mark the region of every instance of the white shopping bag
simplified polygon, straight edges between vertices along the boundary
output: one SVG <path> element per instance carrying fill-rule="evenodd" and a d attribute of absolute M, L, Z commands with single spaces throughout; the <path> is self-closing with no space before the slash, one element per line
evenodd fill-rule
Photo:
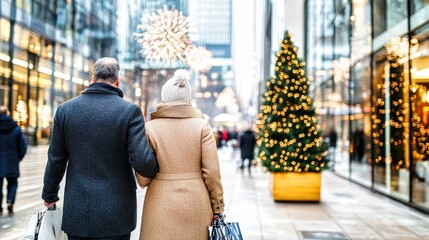
<path fill-rule="evenodd" d="M 54 208 L 45 210 L 39 212 L 31 217 L 25 234 L 23 240 L 63 240 L 67 239 L 63 231 L 61 230 L 62 216 L 63 210 L 56 207 Z"/>
<path fill-rule="evenodd" d="M 28 224 L 27 229 L 24 235 L 23 240 L 35 240 L 35 236 L 36 230 L 38 223 L 41 219 L 41 214 L 42 216 L 43 212 L 39 212 L 36 214 L 31 216 L 30 220 Z"/>

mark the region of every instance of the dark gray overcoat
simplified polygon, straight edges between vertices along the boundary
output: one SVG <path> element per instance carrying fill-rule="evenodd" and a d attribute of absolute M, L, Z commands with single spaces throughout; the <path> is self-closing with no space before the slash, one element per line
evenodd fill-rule
<path fill-rule="evenodd" d="M 25 155 L 27 148 L 27 143 L 25 137 L 22 132 L 20 127 L 15 123 L 11 117 L 1 113 L 0 118 L 0 177 L 20 177 L 19 164 Z M 0 192 L 2 187 L 0 186 Z"/>
<path fill-rule="evenodd" d="M 118 236 L 128 234 L 136 228 L 136 186 L 133 169 L 143 176 L 152 177 L 158 172 L 158 165 L 146 138 L 142 113 L 140 107 L 123 99 L 123 94 L 121 90 L 105 83 L 94 83 L 81 95 L 64 103 L 58 107 L 55 115 L 51 141 L 48 153 L 48 161 L 46 166 L 42 196 L 43 200 L 47 202 L 59 201 L 58 193 L 61 181 L 67 168 L 64 197 L 62 230 L 69 235 L 80 237 L 92 237 L 97 238 Z"/>

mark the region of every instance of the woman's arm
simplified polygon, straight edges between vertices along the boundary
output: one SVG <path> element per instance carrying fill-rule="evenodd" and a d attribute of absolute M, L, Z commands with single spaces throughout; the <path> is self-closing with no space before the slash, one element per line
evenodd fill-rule
<path fill-rule="evenodd" d="M 201 141 L 202 149 L 202 172 L 204 181 L 207 188 L 210 196 L 212 209 L 214 214 L 219 214 L 224 211 L 223 188 L 221 183 L 221 179 L 219 163 L 217 152 L 217 148 L 213 133 L 211 127 L 207 122 L 207 126 L 204 127 L 202 133 L 202 143 Z"/>

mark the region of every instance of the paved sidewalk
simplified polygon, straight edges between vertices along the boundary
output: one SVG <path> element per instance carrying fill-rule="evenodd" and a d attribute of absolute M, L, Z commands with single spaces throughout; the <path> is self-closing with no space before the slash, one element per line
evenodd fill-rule
<path fill-rule="evenodd" d="M 224 149 L 219 152 L 221 165 L 222 181 L 224 186 L 227 221 L 238 221 L 240 225 L 245 240 L 284 240 L 307 239 L 330 240 L 353 239 L 359 240 L 384 239 L 392 240 L 419 239 L 429 239 L 429 216 L 420 213 L 385 197 L 375 194 L 328 171 L 322 173 L 322 198 L 320 203 L 296 203 L 274 202 L 271 197 L 269 189 L 269 181 L 270 173 L 265 172 L 262 168 L 254 168 L 251 177 L 246 173 L 242 174 L 237 169 L 237 162 L 231 158 L 231 153 L 229 149 Z M 138 196 L 140 203 L 144 197 L 145 190 L 139 190 Z M 138 240 L 138 228 L 132 235 L 133 240 Z M 141 203 L 138 210 L 141 212 Z"/>
<path fill-rule="evenodd" d="M 293 203 L 273 202 L 269 190 L 269 173 L 264 172 L 262 168 L 254 168 L 251 177 L 236 171 L 237 167 L 236 161 L 231 159 L 231 154 L 229 150 L 225 149 L 219 152 L 222 177 L 225 195 L 227 221 L 239 221 L 245 240 L 266 240 L 327 239 L 331 240 L 350 239 L 360 239 L 364 240 L 377 239 L 401 240 L 410 239 L 429 239 L 429 217 L 387 198 L 373 193 L 359 186 L 341 178 L 328 171 L 322 173 L 322 198 L 320 203 Z M 40 196 L 44 168 L 46 163 L 46 147 L 31 148 L 21 166 L 22 176 L 19 180 L 19 184 L 15 216 L 0 216 L 0 240 L 16 240 L 21 239 L 31 214 L 43 208 Z M 141 215 L 145 190 L 138 189 L 139 213 Z M 132 240 L 138 240 L 140 222 L 132 235 Z"/>
<path fill-rule="evenodd" d="M 375 239 L 403 240 L 408 239 L 429 239 L 429 216 L 420 213 L 385 197 L 379 195 L 339 177 L 328 171 L 322 173 L 322 194 L 320 203 L 296 203 L 274 202 L 271 197 L 269 189 L 269 181 L 270 173 L 265 172 L 260 168 L 255 169 L 251 177 L 236 171 L 236 164 L 230 158 L 228 153 L 221 153 L 221 161 L 223 182 L 225 191 L 227 221 L 239 221 L 245 240 L 316 239 L 360 239 L 364 240 Z"/>

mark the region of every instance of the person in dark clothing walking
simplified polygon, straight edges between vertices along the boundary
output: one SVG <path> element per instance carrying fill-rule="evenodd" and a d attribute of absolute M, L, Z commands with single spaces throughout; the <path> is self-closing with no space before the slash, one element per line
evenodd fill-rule
<path fill-rule="evenodd" d="M 337 134 L 335 130 L 335 128 L 331 128 L 329 135 L 329 143 L 331 148 L 332 146 L 335 150 L 337 144 L 337 140 L 338 138 Z"/>
<path fill-rule="evenodd" d="M 256 140 L 254 132 L 253 132 L 250 128 L 243 132 L 243 133 L 240 137 L 239 145 L 240 145 L 241 154 L 241 158 L 242 162 L 240 167 L 242 172 L 244 171 L 245 165 L 245 161 L 248 160 L 248 172 L 250 176 L 251 174 L 251 170 L 252 162 L 254 158 L 254 149 L 256 144 Z"/>
<path fill-rule="evenodd" d="M 354 160 L 358 162 L 362 162 L 365 152 L 365 136 L 364 132 L 361 128 L 357 128 L 355 132 L 353 134 L 353 138 Z"/>
<path fill-rule="evenodd" d="M 119 87 L 119 65 L 115 58 L 101 58 L 95 63 L 93 72 L 92 83 L 81 95 L 66 102 L 59 106 L 55 114 L 50 147 L 48 151 L 48 161 L 46 166 L 42 196 L 46 207 L 52 207 L 59 199 L 58 194 L 61 182 L 67 170 L 64 197 L 62 229 L 67 235 L 69 240 L 90 239 L 129 240 L 131 233 L 136 227 L 137 212 L 136 185 L 133 169 L 142 176 L 150 178 L 155 176 L 158 171 L 158 164 L 146 138 L 143 115 L 140 107 L 123 99 L 123 94 Z"/>
<path fill-rule="evenodd" d="M 23 158 L 27 149 L 27 143 L 25 137 L 22 132 L 21 129 L 8 114 L 8 110 L 5 106 L 0 106 L 0 213 L 3 212 L 2 204 L 3 200 L 3 190 L 2 192 L 4 178 L 7 180 L 7 196 L 6 201 L 9 214 L 13 214 L 13 206 L 15 202 L 18 183 L 18 177 L 20 176 L 19 163 Z"/>

